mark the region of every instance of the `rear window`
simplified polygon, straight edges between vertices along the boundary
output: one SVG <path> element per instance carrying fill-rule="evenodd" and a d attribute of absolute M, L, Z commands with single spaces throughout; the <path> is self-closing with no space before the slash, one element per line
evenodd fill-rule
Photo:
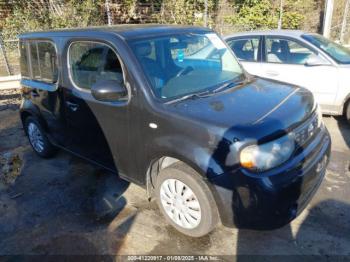
<path fill-rule="evenodd" d="M 20 42 L 19 49 L 20 47 L 20 68 L 22 77 L 29 78 L 30 76 L 28 62 L 28 58 L 26 44 L 25 42 Z"/>
<path fill-rule="evenodd" d="M 20 46 L 21 60 L 21 72 L 22 76 L 35 80 L 40 81 L 47 83 L 53 83 L 57 82 L 58 73 L 57 68 L 57 56 L 55 47 L 52 42 L 46 41 L 39 41 L 33 40 L 35 41 L 29 41 L 27 46 L 25 42 L 21 42 Z M 29 54 L 30 59 L 27 58 Z M 31 72 L 29 71 L 31 67 Z"/>

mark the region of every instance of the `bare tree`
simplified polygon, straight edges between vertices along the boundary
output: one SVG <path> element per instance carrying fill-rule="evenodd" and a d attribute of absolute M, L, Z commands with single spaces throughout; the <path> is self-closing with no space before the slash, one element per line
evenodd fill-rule
<path fill-rule="evenodd" d="M 63 15 L 62 9 L 63 3 L 61 1 L 53 0 L 49 0 L 48 5 L 49 3 L 49 8 L 50 12 L 54 13 L 54 14 L 59 16 Z"/>
<path fill-rule="evenodd" d="M 340 37 L 340 42 L 343 43 L 344 43 L 344 39 L 346 31 L 347 25 L 347 19 L 350 6 L 350 0 L 346 0 L 346 4 L 345 6 L 343 18 L 342 23 Z"/>
<path fill-rule="evenodd" d="M 204 0 L 205 9 L 204 12 L 204 26 L 207 27 L 208 25 L 208 0 Z"/>
<path fill-rule="evenodd" d="M 2 37 L 0 34 L 0 54 L 1 54 L 6 68 L 8 75 L 11 75 L 11 71 L 9 65 L 9 64 L 5 50 L 3 43 Z"/>
<path fill-rule="evenodd" d="M 282 29 L 282 25 L 283 11 L 283 0 L 280 0 L 280 11 L 278 23 L 278 29 Z"/>
<path fill-rule="evenodd" d="M 331 29 L 332 19 L 333 14 L 334 0 L 326 0 L 325 5 L 324 19 L 323 28 L 323 35 L 326 37 L 330 37 L 331 33 Z"/>
<path fill-rule="evenodd" d="M 105 0 L 105 5 L 107 17 L 109 27 L 110 26 L 113 24 L 112 17 L 110 9 L 110 5 L 109 0 Z"/>

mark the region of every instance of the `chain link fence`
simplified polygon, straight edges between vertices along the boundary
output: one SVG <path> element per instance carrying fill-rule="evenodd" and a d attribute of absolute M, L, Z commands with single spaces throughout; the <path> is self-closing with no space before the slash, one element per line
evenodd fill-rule
<path fill-rule="evenodd" d="M 0 34 L 0 77 L 4 76 L 15 75 L 20 74 L 19 55 L 18 40 L 16 39 L 4 40 Z"/>

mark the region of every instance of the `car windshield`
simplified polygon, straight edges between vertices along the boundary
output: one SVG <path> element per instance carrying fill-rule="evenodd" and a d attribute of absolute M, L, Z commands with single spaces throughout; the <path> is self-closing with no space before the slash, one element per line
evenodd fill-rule
<path fill-rule="evenodd" d="M 129 42 L 150 83 L 154 93 L 157 97 L 166 100 L 170 100 L 192 94 L 198 94 L 212 91 L 223 85 L 232 81 L 236 81 L 243 76 L 243 72 L 240 66 L 224 42 L 214 33 L 208 33 L 198 34 L 189 33 L 185 34 L 179 34 L 148 39 L 134 40 Z"/>
<path fill-rule="evenodd" d="M 302 36 L 302 37 L 313 45 L 322 50 L 330 56 L 337 62 L 340 64 L 350 64 L 350 50 L 344 47 L 343 46 L 331 41 L 328 39 L 320 35 L 316 34 L 306 34 Z"/>

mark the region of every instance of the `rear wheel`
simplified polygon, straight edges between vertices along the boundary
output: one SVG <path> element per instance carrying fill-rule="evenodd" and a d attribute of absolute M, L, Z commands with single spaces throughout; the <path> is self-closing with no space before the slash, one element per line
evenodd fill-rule
<path fill-rule="evenodd" d="M 350 125 L 350 99 L 346 104 L 344 110 L 344 116 Z"/>
<path fill-rule="evenodd" d="M 209 233 L 216 225 L 218 221 L 217 207 L 210 191 L 208 187 L 200 176 L 192 169 L 184 165 L 175 164 L 170 167 L 162 169 L 157 179 L 156 185 L 157 203 L 162 213 L 170 224 L 183 234 L 194 237 L 200 237 Z"/>
<path fill-rule="evenodd" d="M 42 157 L 47 158 L 51 157 L 56 151 L 58 149 L 52 145 L 47 136 L 45 132 L 39 122 L 33 117 L 27 117 L 25 120 L 25 130 L 28 137 L 30 143 L 33 149 L 38 155 Z"/>

